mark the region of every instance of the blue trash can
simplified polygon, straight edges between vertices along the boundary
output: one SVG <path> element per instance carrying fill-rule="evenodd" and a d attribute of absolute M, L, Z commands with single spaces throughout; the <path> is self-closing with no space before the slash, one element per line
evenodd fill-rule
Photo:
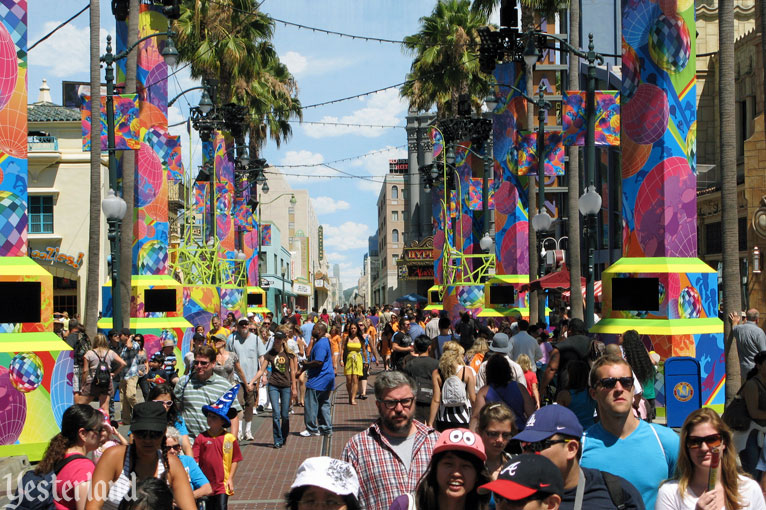
<path fill-rule="evenodd" d="M 682 426 L 685 419 L 692 411 L 699 409 L 702 405 L 700 370 L 699 362 L 694 357 L 673 357 L 666 360 L 664 366 L 664 379 L 666 399 L 666 415 L 668 427 L 678 428 Z"/>

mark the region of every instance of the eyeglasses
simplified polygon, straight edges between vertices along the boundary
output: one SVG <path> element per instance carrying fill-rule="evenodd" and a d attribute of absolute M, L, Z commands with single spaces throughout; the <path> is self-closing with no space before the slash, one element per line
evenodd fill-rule
<path fill-rule="evenodd" d="M 202 361 L 194 360 L 193 362 L 193 366 L 200 366 L 205 367 L 209 365 L 211 363 L 208 361 Z"/>
<path fill-rule="evenodd" d="M 332 498 L 324 500 L 318 500 L 312 499 L 302 500 L 298 501 L 298 506 L 302 508 L 334 510 L 338 509 L 346 504 L 342 499 L 338 498 Z"/>
<path fill-rule="evenodd" d="M 634 383 L 633 377 L 621 377 L 617 378 L 613 377 L 599 379 L 594 386 L 600 386 L 606 389 L 611 389 L 615 388 L 616 384 L 619 382 L 624 390 L 632 390 Z"/>
<path fill-rule="evenodd" d="M 182 450 L 182 446 L 179 444 L 175 444 L 177 445 L 168 445 L 167 448 L 172 451 L 180 451 Z"/>
<path fill-rule="evenodd" d="M 378 400 L 378 402 L 381 402 L 387 409 L 391 410 L 396 408 L 398 404 L 401 404 L 403 408 L 409 408 L 413 405 L 414 397 L 408 397 L 410 398 L 398 399 L 390 399 Z"/>
<path fill-rule="evenodd" d="M 502 437 L 503 440 L 508 440 L 514 435 L 510 432 L 492 431 L 485 431 L 482 433 L 491 439 L 497 439 Z"/>
<path fill-rule="evenodd" d="M 157 402 L 162 404 L 163 406 L 167 407 L 171 407 L 173 404 L 173 400 L 153 400 L 153 402 Z"/>
<path fill-rule="evenodd" d="M 721 434 L 714 434 L 702 437 L 698 436 L 688 436 L 686 440 L 686 444 L 689 449 L 698 449 L 701 447 L 702 443 L 706 444 L 708 448 L 715 448 L 720 446 L 723 442 Z"/>
<path fill-rule="evenodd" d="M 89 431 L 95 432 L 96 434 L 100 434 L 104 431 L 104 427 L 102 425 L 101 427 L 91 428 L 84 429 L 84 430 Z"/>
<path fill-rule="evenodd" d="M 264 326 L 270 326 L 271 324 L 271 322 L 265 322 L 265 321 L 261 324 Z"/>
<path fill-rule="evenodd" d="M 132 432 L 134 436 L 140 439 L 146 439 L 155 440 L 159 439 L 163 437 L 165 433 L 162 431 L 155 431 L 140 430 Z"/>
<path fill-rule="evenodd" d="M 574 440 L 570 439 L 547 439 L 542 441 L 527 443 L 521 443 L 521 448 L 524 453 L 538 453 L 543 451 L 547 449 L 556 444 L 567 443 Z"/>

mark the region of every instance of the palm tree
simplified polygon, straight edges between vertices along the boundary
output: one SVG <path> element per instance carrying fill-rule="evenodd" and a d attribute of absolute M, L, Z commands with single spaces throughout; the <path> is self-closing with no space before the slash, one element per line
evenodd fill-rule
<path fill-rule="evenodd" d="M 469 94 L 475 107 L 479 107 L 482 99 L 489 91 L 488 76 L 479 71 L 478 51 L 479 47 L 478 29 L 487 24 L 487 16 L 473 11 L 469 0 L 447 0 L 438 2 L 430 15 L 420 18 L 421 27 L 419 32 L 404 38 L 404 51 L 414 56 L 410 71 L 399 94 L 409 100 L 411 109 L 427 111 L 436 105 L 437 117 L 457 116 L 458 97 L 462 94 Z"/>
<path fill-rule="evenodd" d="M 99 277 L 101 212 L 100 214 L 101 198 L 101 150 L 98 130 L 93 130 L 91 144 L 90 200 L 89 209 L 89 243 L 87 259 L 87 273 L 85 314 L 84 318 L 88 336 L 93 338 L 97 331 L 97 324 L 100 286 Z M 98 119 L 100 108 L 100 87 L 101 83 L 100 60 L 100 13 L 99 0 L 91 0 L 90 17 L 90 86 L 92 119 Z"/>
<path fill-rule="evenodd" d="M 739 250 L 738 245 L 738 233 L 737 174 L 735 138 L 730 135 L 736 131 L 735 115 L 734 22 L 733 0 L 719 0 L 719 60 L 718 64 L 719 98 L 719 124 L 721 183 L 722 192 L 723 270 L 723 308 L 725 318 L 729 313 L 741 311 Z M 725 323 L 726 378 L 726 401 L 730 403 L 740 386 L 740 370 L 736 343 L 730 333 L 730 324 L 728 319 Z"/>

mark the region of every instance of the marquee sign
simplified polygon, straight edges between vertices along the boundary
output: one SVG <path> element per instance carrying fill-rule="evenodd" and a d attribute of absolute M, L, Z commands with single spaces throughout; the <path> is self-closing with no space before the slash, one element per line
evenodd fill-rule
<path fill-rule="evenodd" d="M 429 236 L 422 241 L 415 240 L 408 246 L 403 249 L 402 259 L 397 260 L 398 279 L 402 280 L 434 280 L 433 255 L 433 237 Z"/>
<path fill-rule="evenodd" d="M 46 247 L 46 248 L 39 250 L 34 249 L 30 251 L 30 257 L 42 262 L 47 262 L 51 264 L 58 263 L 66 265 L 75 270 L 79 270 L 82 266 L 85 254 L 81 252 L 76 256 L 60 253 L 60 247 Z"/>

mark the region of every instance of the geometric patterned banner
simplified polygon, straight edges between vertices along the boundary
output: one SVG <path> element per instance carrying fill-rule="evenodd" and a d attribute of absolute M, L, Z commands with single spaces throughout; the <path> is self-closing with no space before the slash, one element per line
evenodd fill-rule
<path fill-rule="evenodd" d="M 595 146 L 620 146 L 620 91 L 595 91 L 595 113 L 596 117 L 595 130 Z M 567 91 L 563 96 L 563 110 L 562 114 L 563 134 L 563 144 L 567 146 L 584 146 L 587 126 L 586 119 L 586 91 Z"/>
<path fill-rule="evenodd" d="M 261 227 L 262 233 L 261 246 L 265 247 L 267 246 L 271 246 L 271 224 L 262 224 Z"/>
<path fill-rule="evenodd" d="M 113 95 L 114 105 L 115 150 L 138 150 L 140 146 L 140 125 L 138 121 L 139 111 L 139 99 L 137 94 Z M 83 151 L 91 151 L 91 103 L 89 95 L 81 95 L 81 102 L 82 137 Z M 101 150 L 108 151 L 108 120 L 106 110 L 106 97 L 101 96 L 100 126 Z"/>

